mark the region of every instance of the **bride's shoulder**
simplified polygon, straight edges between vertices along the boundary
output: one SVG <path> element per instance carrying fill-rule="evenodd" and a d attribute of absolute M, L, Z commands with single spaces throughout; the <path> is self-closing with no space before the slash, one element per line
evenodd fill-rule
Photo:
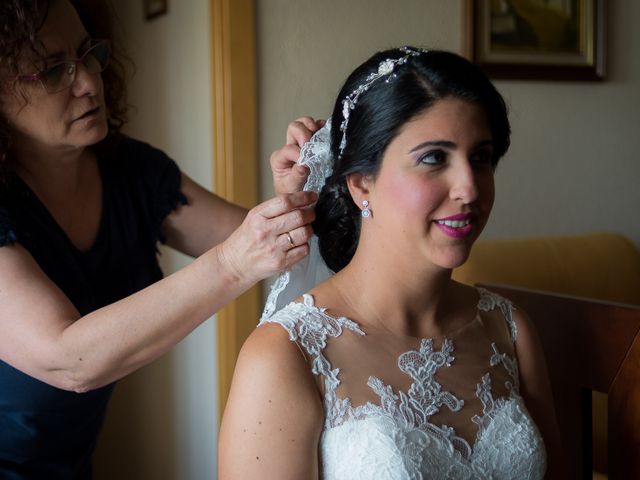
<path fill-rule="evenodd" d="M 290 340 L 288 332 L 276 324 L 266 324 L 258 328 L 254 329 L 244 342 L 239 354 L 236 369 L 241 368 L 246 365 L 249 371 L 254 371 L 255 367 L 270 369 L 276 371 L 280 370 L 284 365 L 291 364 L 306 363 L 306 359 L 301 354 L 299 350 L 294 343 Z"/>
<path fill-rule="evenodd" d="M 315 384 L 311 370 L 309 360 L 296 341 L 292 341 L 290 333 L 276 324 L 266 324 L 254 329 L 245 341 L 239 353 L 234 373 L 232 388 L 247 389 L 252 389 L 264 394 L 270 394 L 274 388 L 281 392 L 290 390 L 298 395 L 302 395 L 302 390 L 306 389 L 315 395 Z"/>
<path fill-rule="evenodd" d="M 219 467 L 221 471 L 241 471 L 236 478 L 259 478 L 267 465 L 279 465 L 286 470 L 291 468 L 290 463 L 303 457 L 300 450 L 311 450 L 316 446 L 322 427 L 323 416 L 322 405 L 310 366 L 296 343 L 291 341 L 286 331 L 276 324 L 268 324 L 253 330 L 245 342 L 238 357 L 228 398 L 226 404 L 220 431 Z M 234 476 L 221 473 L 221 478 Z"/>

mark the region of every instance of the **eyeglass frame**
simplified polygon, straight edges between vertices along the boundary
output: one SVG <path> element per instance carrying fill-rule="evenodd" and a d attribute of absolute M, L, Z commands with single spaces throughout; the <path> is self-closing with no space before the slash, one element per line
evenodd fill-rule
<path fill-rule="evenodd" d="M 14 81 L 38 82 L 46 92 L 51 94 L 60 92 L 70 87 L 75 79 L 77 74 L 78 67 L 78 63 L 82 63 L 86 69 L 85 59 L 93 50 L 100 46 L 105 45 L 107 48 L 107 58 L 103 67 L 98 61 L 101 69 L 95 72 L 89 72 L 92 74 L 102 73 L 108 67 L 111 54 L 111 47 L 109 39 L 92 39 L 89 41 L 93 44 L 78 58 L 71 58 L 57 61 L 44 70 L 32 74 L 18 75 L 14 77 Z M 66 64 L 69 68 L 73 68 L 72 73 L 67 69 L 65 73 L 71 77 L 71 80 L 67 86 L 53 91 L 48 90 L 42 79 L 50 71 L 55 68 Z"/>

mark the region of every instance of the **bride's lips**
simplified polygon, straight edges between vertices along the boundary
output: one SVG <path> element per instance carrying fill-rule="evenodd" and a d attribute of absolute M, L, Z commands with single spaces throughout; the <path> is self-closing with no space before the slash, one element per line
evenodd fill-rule
<path fill-rule="evenodd" d="M 473 232 L 475 216 L 468 213 L 466 214 L 457 214 L 444 218 L 433 220 L 433 223 L 444 233 L 448 236 L 454 238 L 463 238 L 468 236 Z"/>

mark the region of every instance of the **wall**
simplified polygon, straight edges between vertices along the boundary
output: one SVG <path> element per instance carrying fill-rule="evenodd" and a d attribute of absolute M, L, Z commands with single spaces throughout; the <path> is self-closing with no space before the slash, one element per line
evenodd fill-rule
<path fill-rule="evenodd" d="M 632 0 L 608 2 L 608 76 L 604 83 L 495 81 L 509 105 L 513 130 L 512 147 L 499 169 L 496 177 L 497 195 L 493 216 L 485 232 L 485 239 L 548 234 L 569 234 L 600 230 L 624 233 L 640 247 L 640 118 L 640 34 L 635 24 L 640 15 L 640 4 Z M 270 152 L 281 145 L 288 122 L 303 114 L 324 118 L 329 115 L 341 84 L 352 69 L 377 50 L 407 44 L 462 52 L 462 1 L 406 0 L 391 2 L 384 0 L 326 0 L 322 2 L 311 0 L 262 0 L 257 2 L 258 12 L 260 142 L 263 162 L 262 189 L 265 198 L 272 194 L 267 162 Z"/>
<path fill-rule="evenodd" d="M 210 320 L 196 330 L 169 354 L 121 382 L 117 387 L 99 445 L 95 463 L 96 479 L 181 480 L 214 478 L 216 466 L 217 402 L 217 369 L 214 322 Z M 169 13 L 150 22 L 143 21 L 142 1 L 111 0 L 119 20 L 117 30 L 138 69 L 130 84 L 130 102 L 137 107 L 130 112 L 130 123 L 126 130 L 130 135 L 148 142 L 168 153 L 189 176 L 208 188 L 212 186 L 212 132 L 209 14 L 209 0 L 190 0 L 186 2 L 169 2 Z M 187 258 L 163 248 L 161 262 L 166 274 L 187 263 Z"/>

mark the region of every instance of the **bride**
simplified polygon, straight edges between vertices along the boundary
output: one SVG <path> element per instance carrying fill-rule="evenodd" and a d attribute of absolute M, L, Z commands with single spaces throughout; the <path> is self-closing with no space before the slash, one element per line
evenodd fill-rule
<path fill-rule="evenodd" d="M 486 77 L 467 60 L 448 52 L 403 47 L 376 54 L 350 74 L 337 99 L 331 120 L 303 149 L 301 162 L 311 168 L 310 188 L 322 188 L 316 209 L 315 231 L 322 259 L 334 274 L 305 293 L 299 281 L 307 272 L 285 272 L 275 285 L 259 327 L 249 336 L 240 353 L 220 432 L 219 479 L 463 479 L 537 479 L 558 476 L 559 441 L 548 379 L 539 341 L 527 317 L 504 297 L 452 281 L 450 271 L 464 263 L 489 217 L 494 199 L 494 169 L 509 146 L 510 129 L 503 99 Z M 303 294 L 281 309 L 282 296 L 297 290 Z"/>

